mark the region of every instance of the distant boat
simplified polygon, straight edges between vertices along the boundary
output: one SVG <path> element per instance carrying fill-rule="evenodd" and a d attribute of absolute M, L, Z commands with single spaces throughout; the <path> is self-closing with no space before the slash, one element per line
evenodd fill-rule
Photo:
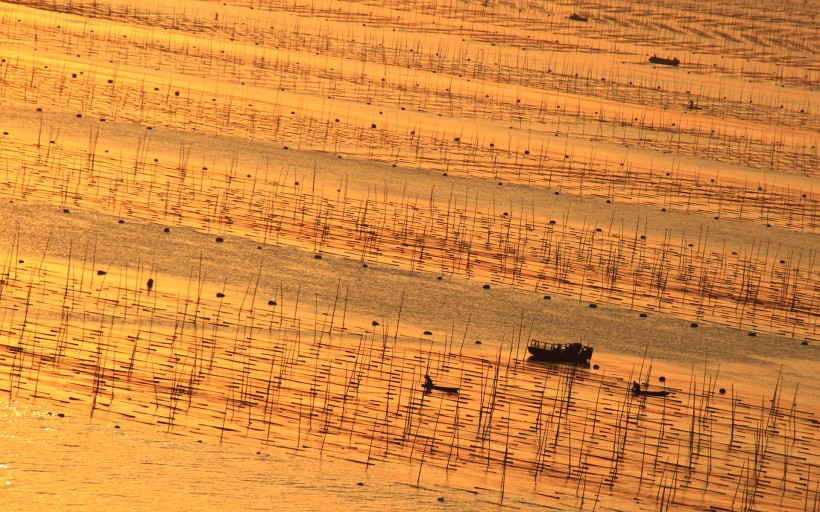
<path fill-rule="evenodd" d="M 670 66 L 675 66 L 675 67 L 679 66 L 680 62 L 678 58 L 665 58 L 654 56 L 649 57 L 649 62 L 656 64 L 660 64 Z"/>
<path fill-rule="evenodd" d="M 574 13 L 567 17 L 567 18 L 574 21 L 584 22 L 588 22 L 588 17 L 586 17 L 576 14 L 578 13 Z"/>
<path fill-rule="evenodd" d="M 459 387 L 453 387 L 436 385 L 429 376 L 430 375 L 425 375 L 425 381 L 422 386 L 425 390 L 425 392 L 436 391 L 441 391 L 441 392 L 454 394 L 459 392 Z"/>
<path fill-rule="evenodd" d="M 567 363 L 588 366 L 593 352 L 593 348 L 579 343 L 571 343 L 567 344 L 543 342 L 538 340 L 532 339 L 527 348 L 532 360 L 559 363 Z"/>

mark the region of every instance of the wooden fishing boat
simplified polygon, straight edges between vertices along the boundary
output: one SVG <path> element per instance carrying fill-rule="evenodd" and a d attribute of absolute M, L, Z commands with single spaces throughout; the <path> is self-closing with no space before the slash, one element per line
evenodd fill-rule
<path fill-rule="evenodd" d="M 648 57 L 651 63 L 677 67 L 680 63 L 679 58 L 665 58 L 654 56 Z"/>
<path fill-rule="evenodd" d="M 574 13 L 567 17 L 569 20 L 582 22 L 586 22 L 588 21 L 588 17 L 582 16 L 576 13 Z"/>
<path fill-rule="evenodd" d="M 557 363 L 567 363 L 588 366 L 593 352 L 593 348 L 579 343 L 570 343 L 566 344 L 543 342 L 532 338 L 527 348 L 532 360 Z"/>

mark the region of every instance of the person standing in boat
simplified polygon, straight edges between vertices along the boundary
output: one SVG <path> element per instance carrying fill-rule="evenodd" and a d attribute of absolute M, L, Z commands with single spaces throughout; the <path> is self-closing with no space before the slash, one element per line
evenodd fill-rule
<path fill-rule="evenodd" d="M 425 387 L 431 388 L 434 385 L 432 380 L 429 375 L 430 374 L 425 374 L 424 378 L 425 380 Z"/>
<path fill-rule="evenodd" d="M 640 392 L 641 388 L 640 384 L 636 381 L 633 381 L 632 387 L 632 391 L 636 393 L 639 392 Z"/>

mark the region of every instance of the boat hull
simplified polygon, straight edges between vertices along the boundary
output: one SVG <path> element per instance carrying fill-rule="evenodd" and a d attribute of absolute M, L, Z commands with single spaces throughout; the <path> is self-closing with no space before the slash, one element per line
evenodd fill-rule
<path fill-rule="evenodd" d="M 671 66 L 677 67 L 680 63 L 679 59 L 675 58 L 671 59 L 654 56 L 649 58 L 649 62 L 656 64 Z"/>
<path fill-rule="evenodd" d="M 433 391 L 438 391 L 446 393 L 458 393 L 459 389 L 458 387 L 451 387 L 435 385 L 424 384 L 422 385 L 426 392 Z"/>
<path fill-rule="evenodd" d="M 588 366 L 592 357 L 593 347 L 584 346 L 579 343 L 565 344 L 548 344 L 535 341 L 528 346 L 528 351 L 531 357 L 531 360 L 555 363 L 563 363 Z"/>
<path fill-rule="evenodd" d="M 637 391 L 635 390 L 631 390 L 632 394 L 636 396 L 655 396 L 664 397 L 669 395 L 671 391 L 661 390 L 654 391 L 644 390 Z"/>

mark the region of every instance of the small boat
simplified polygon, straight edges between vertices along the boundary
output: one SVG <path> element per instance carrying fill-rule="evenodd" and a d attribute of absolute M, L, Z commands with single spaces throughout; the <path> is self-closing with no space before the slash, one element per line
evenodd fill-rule
<path fill-rule="evenodd" d="M 679 66 L 680 62 L 678 58 L 665 58 L 654 56 L 649 57 L 649 62 L 656 64 L 660 64 L 670 66 L 675 66 L 675 67 Z"/>
<path fill-rule="evenodd" d="M 633 382 L 633 384 L 630 389 L 631 393 L 635 396 L 655 396 L 664 397 L 669 395 L 671 391 L 665 390 L 654 390 L 642 389 L 637 382 Z"/>
<path fill-rule="evenodd" d="M 446 393 L 450 393 L 453 394 L 458 393 L 460 388 L 456 387 L 441 386 L 433 384 L 428 384 L 424 383 L 423 386 L 426 392 L 434 391 L 438 391 Z"/>
<path fill-rule="evenodd" d="M 588 366 L 593 352 L 593 348 L 579 343 L 570 343 L 566 344 L 543 342 L 538 340 L 532 339 L 527 348 L 532 360 L 539 361 L 559 363 L 567 363 Z"/>
<path fill-rule="evenodd" d="M 422 386 L 425 390 L 425 392 L 429 392 L 434 390 L 446 393 L 454 394 L 459 392 L 459 387 L 453 387 L 436 385 L 429 376 L 430 375 L 425 375 L 425 381 Z"/>
<path fill-rule="evenodd" d="M 576 13 L 574 13 L 567 17 L 569 20 L 582 22 L 586 22 L 588 21 L 588 17 L 582 16 Z"/>

